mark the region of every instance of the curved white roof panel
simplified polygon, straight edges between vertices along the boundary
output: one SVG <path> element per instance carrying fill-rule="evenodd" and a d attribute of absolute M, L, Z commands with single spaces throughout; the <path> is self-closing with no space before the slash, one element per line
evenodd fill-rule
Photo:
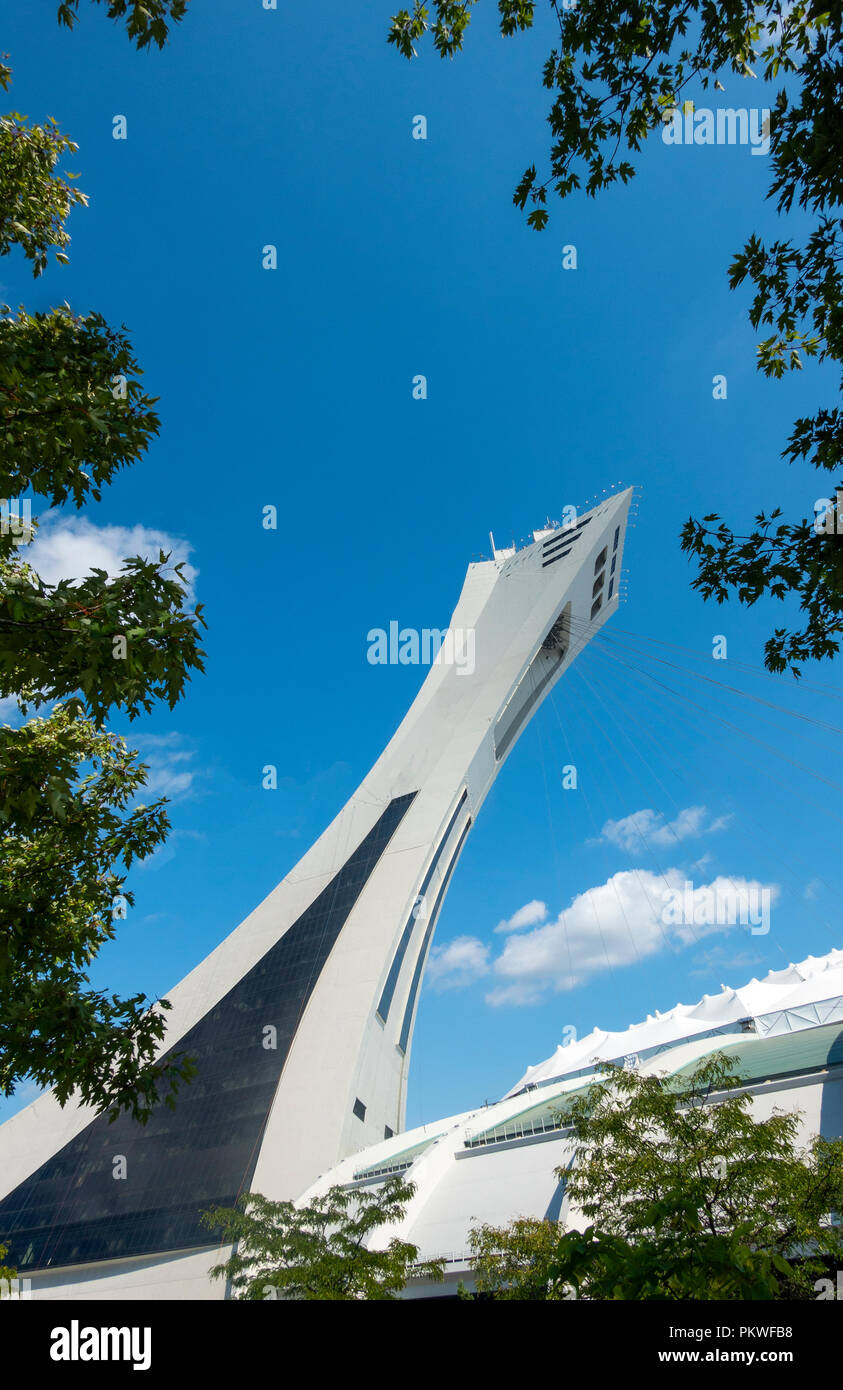
<path fill-rule="evenodd" d="M 759 1033 L 796 1030 L 814 1025 L 819 1021 L 813 1006 L 828 1002 L 824 1015 L 830 1018 L 834 1001 L 843 1001 L 843 950 L 834 949 L 823 957 L 809 956 L 736 989 L 724 986 L 717 995 L 705 995 L 694 1005 L 677 1004 L 666 1013 L 656 1013 L 620 1032 L 608 1032 L 595 1028 L 591 1033 L 566 1045 L 560 1045 L 548 1059 L 529 1068 L 507 1095 L 512 1097 L 527 1088 L 544 1084 L 601 1063 L 643 1054 L 720 1029 L 734 1031 L 734 1025 L 745 1022 Z"/>

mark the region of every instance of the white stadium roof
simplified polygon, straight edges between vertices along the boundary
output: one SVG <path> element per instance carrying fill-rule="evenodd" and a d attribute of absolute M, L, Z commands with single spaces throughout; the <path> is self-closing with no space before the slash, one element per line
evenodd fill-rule
<path fill-rule="evenodd" d="M 830 1020 L 807 1016 L 802 1022 L 791 1012 L 810 1005 L 843 998 L 843 950 L 834 950 L 822 957 L 809 956 L 778 971 L 771 971 L 760 981 L 754 977 L 747 985 L 734 990 L 723 985 L 718 995 L 705 995 L 694 1005 L 677 1004 L 666 1013 L 656 1013 L 620 1032 L 607 1032 L 596 1028 L 584 1038 L 559 1046 L 549 1058 L 529 1068 L 507 1095 L 515 1095 L 531 1085 L 543 1084 L 577 1071 L 631 1055 L 641 1055 L 729 1024 L 753 1020 L 759 1033 L 786 1031 Z"/>

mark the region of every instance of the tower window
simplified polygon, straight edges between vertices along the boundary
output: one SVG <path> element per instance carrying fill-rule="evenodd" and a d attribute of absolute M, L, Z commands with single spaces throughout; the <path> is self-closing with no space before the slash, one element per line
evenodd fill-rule
<path fill-rule="evenodd" d="M 362 1121 L 364 1121 L 366 1114 L 366 1105 L 358 1098 L 356 1097 L 353 1108 L 353 1114 Z"/>
<path fill-rule="evenodd" d="M 593 620 L 602 606 L 602 596 L 599 596 L 592 606 L 591 613 L 591 619 Z"/>
<path fill-rule="evenodd" d="M 593 599 L 599 592 L 603 585 L 605 577 L 605 572 L 602 572 L 595 581 L 593 588 Z"/>
<path fill-rule="evenodd" d="M 612 597 L 614 589 L 614 582 L 615 584 L 614 578 L 612 578 L 609 585 L 608 592 L 608 599 L 610 600 Z"/>
<path fill-rule="evenodd" d="M 620 526 L 618 526 L 614 534 L 613 546 L 613 550 L 616 550 L 618 546 L 620 530 Z"/>
<path fill-rule="evenodd" d="M 604 547 L 596 559 L 594 569 L 595 575 L 605 563 L 607 556 L 607 547 Z"/>
<path fill-rule="evenodd" d="M 385 1125 L 384 1130 L 384 1140 L 387 1140 L 393 1137 L 394 1132 L 390 1126 Z"/>
<path fill-rule="evenodd" d="M 614 574 L 616 567 L 617 558 L 615 554 L 612 560 L 610 572 L 612 574 Z"/>

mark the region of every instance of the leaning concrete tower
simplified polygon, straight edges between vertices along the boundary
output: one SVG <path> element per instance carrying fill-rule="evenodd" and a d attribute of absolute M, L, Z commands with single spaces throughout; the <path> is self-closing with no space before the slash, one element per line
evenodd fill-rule
<path fill-rule="evenodd" d="M 539 531 L 524 549 L 495 550 L 492 560 L 470 565 L 456 609 L 419 694 L 382 755 L 340 813 L 275 890 L 168 995 L 172 1004 L 163 1051 L 182 1050 L 197 1060 L 198 1076 L 179 1093 L 175 1110 L 160 1105 L 144 1128 L 123 1115 L 113 1124 L 82 1106 L 59 1107 L 51 1093 L 40 1098 L 0 1128 L 0 1241 L 9 1245 L 9 1260 L 48 1296 L 213 1296 L 206 1269 L 219 1254 L 197 1216 L 212 1204 L 230 1205 L 244 1189 L 293 1199 L 340 1159 L 403 1128 L 412 1034 L 421 984 L 439 912 L 464 843 L 496 775 L 533 713 L 587 642 L 614 611 L 631 489 L 615 495 L 561 528 Z M 127 1177 L 114 1180 L 118 1154 Z"/>

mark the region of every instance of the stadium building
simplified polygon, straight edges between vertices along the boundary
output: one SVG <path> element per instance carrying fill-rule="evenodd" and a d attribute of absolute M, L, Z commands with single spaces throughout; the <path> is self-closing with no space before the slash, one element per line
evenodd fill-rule
<path fill-rule="evenodd" d="M 586 1224 L 565 1198 L 566 1173 L 573 1161 L 572 1140 L 559 1115 L 565 1099 L 588 1087 L 601 1064 L 611 1062 L 643 1072 L 686 1077 L 703 1058 L 720 1051 L 732 1059 L 756 1119 L 767 1119 L 775 1109 L 800 1112 L 799 1143 L 807 1146 L 817 1133 L 829 1138 L 843 1135 L 843 950 L 811 958 L 748 983 L 654 1015 L 620 1033 L 596 1029 L 580 1040 L 561 1046 L 546 1061 L 531 1067 L 500 1102 L 396 1136 L 338 1164 L 302 1195 L 305 1202 L 333 1185 L 368 1186 L 380 1184 L 391 1174 L 401 1174 L 417 1188 L 402 1223 L 379 1233 L 379 1239 L 401 1238 L 419 1247 L 419 1259 L 446 1258 L 445 1283 L 411 1282 L 405 1297 L 454 1297 L 459 1281 L 472 1288 L 469 1230 L 480 1223 L 501 1227 L 517 1217 L 547 1218 L 579 1228 Z"/>

